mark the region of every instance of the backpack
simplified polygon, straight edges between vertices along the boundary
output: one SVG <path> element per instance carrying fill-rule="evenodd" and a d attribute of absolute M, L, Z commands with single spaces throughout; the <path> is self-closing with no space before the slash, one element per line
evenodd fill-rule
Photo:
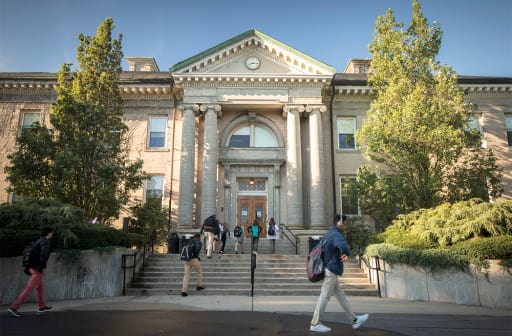
<path fill-rule="evenodd" d="M 323 280 L 325 276 L 325 267 L 328 263 L 324 263 L 323 256 L 323 247 L 330 236 L 324 241 L 323 238 L 311 251 L 308 255 L 306 261 L 306 268 L 307 274 L 309 281 L 313 282 L 317 282 Z"/>
<path fill-rule="evenodd" d="M 275 229 L 274 225 L 271 225 L 268 230 L 268 235 L 274 236 L 275 234 Z"/>
<path fill-rule="evenodd" d="M 180 258 L 182 260 L 190 260 L 197 257 L 197 254 L 194 242 L 192 240 L 186 245 L 182 247 Z"/>
<path fill-rule="evenodd" d="M 242 234 L 242 230 L 240 226 L 236 226 L 238 227 L 235 227 L 234 232 L 234 236 L 236 237 L 240 237 Z"/>
<path fill-rule="evenodd" d="M 259 231 L 260 227 L 256 225 L 252 225 L 254 226 L 251 226 L 252 236 L 254 238 L 258 238 L 259 236 Z"/>
<path fill-rule="evenodd" d="M 29 267 L 35 263 L 35 259 L 37 255 L 41 252 L 37 250 L 40 249 L 39 241 L 33 241 L 35 242 L 31 242 L 23 249 L 22 254 L 22 267 L 26 268 Z"/>

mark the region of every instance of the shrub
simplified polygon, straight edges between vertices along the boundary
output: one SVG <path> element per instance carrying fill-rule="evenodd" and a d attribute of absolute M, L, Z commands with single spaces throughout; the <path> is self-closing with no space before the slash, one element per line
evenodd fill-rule
<path fill-rule="evenodd" d="M 389 244 L 374 244 L 367 247 L 364 254 L 370 257 L 378 257 L 385 260 L 388 264 L 402 264 L 414 267 L 418 267 L 430 272 L 434 272 L 445 268 L 454 267 L 465 272 L 469 271 L 469 260 L 463 255 L 457 254 L 445 249 L 412 249 L 402 248 Z"/>

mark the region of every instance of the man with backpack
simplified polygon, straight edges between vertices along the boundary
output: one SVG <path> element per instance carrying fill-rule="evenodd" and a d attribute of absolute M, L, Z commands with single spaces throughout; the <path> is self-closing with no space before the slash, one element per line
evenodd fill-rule
<path fill-rule="evenodd" d="M 40 238 L 35 243 L 29 254 L 28 265 L 25 269 L 25 273 L 31 276 L 25 288 L 11 305 L 8 311 L 13 317 L 19 317 L 22 315 L 17 311 L 21 305 L 32 292 L 35 288 L 37 294 L 36 296 L 38 307 L 37 313 L 42 313 L 52 309 L 52 307 L 46 305 L 44 299 L 43 271 L 46 267 L 50 254 L 50 240 L 53 235 L 53 228 L 47 227 L 42 229 Z"/>
<path fill-rule="evenodd" d="M 332 329 L 322 324 L 322 320 L 326 306 L 330 298 L 330 296 L 334 294 L 337 300 L 351 320 L 353 329 L 356 329 L 369 318 L 369 314 L 357 315 L 353 313 L 338 279 L 343 273 L 343 261 L 347 260 L 350 255 L 350 251 L 342 233 L 346 231 L 347 227 L 347 216 L 336 215 L 335 222 L 322 238 L 324 242 L 323 249 L 323 255 L 324 265 L 326 261 L 325 274 L 320 295 L 311 322 L 310 331 L 315 332 L 328 332 Z"/>
<path fill-rule="evenodd" d="M 219 236 L 220 232 L 219 222 L 215 214 L 214 214 L 205 219 L 201 229 L 200 234 L 204 233 L 206 240 L 206 246 L 207 258 L 211 258 L 214 247 L 214 236 Z"/>
<path fill-rule="evenodd" d="M 192 269 L 195 269 L 197 273 L 197 286 L 196 288 L 198 291 L 206 289 L 203 285 L 203 280 L 202 269 L 199 254 L 202 247 L 202 244 L 200 240 L 200 234 L 196 233 L 191 239 L 187 245 L 184 249 L 186 257 L 183 252 L 183 250 L 181 259 L 185 261 L 184 270 L 184 274 L 183 278 L 181 296 L 185 297 L 188 296 L 187 292 L 190 276 Z"/>

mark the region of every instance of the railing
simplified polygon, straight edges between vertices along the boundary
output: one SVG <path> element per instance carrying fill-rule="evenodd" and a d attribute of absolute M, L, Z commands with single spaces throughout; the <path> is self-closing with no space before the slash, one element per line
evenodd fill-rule
<path fill-rule="evenodd" d="M 298 246 L 300 242 L 300 240 L 293 232 L 286 228 L 287 227 L 283 224 L 280 224 L 280 231 L 282 234 L 282 236 L 286 237 L 291 243 L 295 248 L 297 256 L 299 254 L 298 250 Z"/>
<path fill-rule="evenodd" d="M 368 269 L 369 278 L 372 283 L 372 270 L 376 270 L 376 276 L 378 292 L 379 298 L 382 298 L 381 294 L 380 281 L 378 271 L 383 271 L 380 267 L 380 258 L 378 257 L 374 257 L 375 262 L 375 266 L 372 266 L 370 261 L 364 256 L 360 254 L 359 261 L 359 267 L 361 267 L 361 261 L 364 262 Z"/>
<path fill-rule="evenodd" d="M 132 272 L 131 279 L 133 281 L 135 278 L 136 268 L 142 260 L 142 268 L 144 268 L 147 254 L 149 254 L 149 248 L 150 244 L 146 241 L 143 246 L 142 250 L 138 249 L 134 253 L 128 254 L 122 254 L 122 259 L 123 281 L 123 287 L 122 294 L 125 295 L 126 291 L 126 270 L 131 268 Z M 129 266 L 127 263 L 128 258 L 131 258 L 132 262 Z M 152 245 L 151 247 L 151 253 L 152 251 Z"/>

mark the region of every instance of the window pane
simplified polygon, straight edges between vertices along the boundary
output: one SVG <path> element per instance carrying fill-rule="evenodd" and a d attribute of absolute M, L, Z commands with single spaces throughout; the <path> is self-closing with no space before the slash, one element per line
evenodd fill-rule
<path fill-rule="evenodd" d="M 38 122 L 40 122 L 40 112 L 24 112 L 23 115 L 22 128 L 26 128 L 31 127 L 33 123 Z"/>
<path fill-rule="evenodd" d="M 512 146 L 512 116 L 506 116 L 505 119 L 505 124 L 507 135 L 508 142 L 508 146 Z"/>
<path fill-rule="evenodd" d="M 349 215 L 359 215 L 358 206 L 358 200 L 351 197 L 350 194 L 350 188 L 348 183 L 352 178 L 340 178 L 340 182 L 341 206 L 342 214 Z"/>
<path fill-rule="evenodd" d="M 165 143 L 167 123 L 167 117 L 150 117 L 150 127 L 149 142 L 148 146 L 151 148 L 160 147 L 165 147 Z"/>
<path fill-rule="evenodd" d="M 151 178 L 146 181 L 146 202 L 151 199 L 156 199 L 161 201 L 163 197 L 163 176 L 152 176 Z"/>
<path fill-rule="evenodd" d="M 338 118 L 337 123 L 339 143 L 339 149 L 355 149 L 355 118 Z"/>
<path fill-rule="evenodd" d="M 237 147 L 246 148 L 250 147 L 250 128 L 248 125 L 237 130 L 231 137 L 229 143 L 229 147 Z"/>
<path fill-rule="evenodd" d="M 277 143 L 275 139 L 273 134 L 266 129 L 262 127 L 255 127 L 255 147 L 277 147 Z"/>

